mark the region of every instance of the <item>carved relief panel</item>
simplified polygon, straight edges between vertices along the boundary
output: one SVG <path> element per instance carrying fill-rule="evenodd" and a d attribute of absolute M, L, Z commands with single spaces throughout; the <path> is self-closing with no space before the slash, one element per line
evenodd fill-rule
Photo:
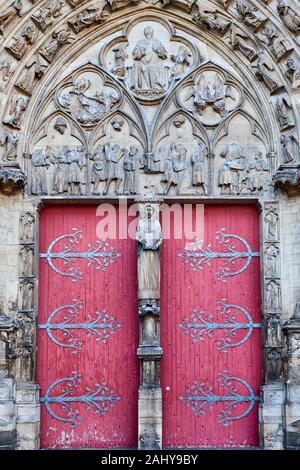
<path fill-rule="evenodd" d="M 72 196 L 90 195 L 115 196 L 121 195 L 132 196 L 139 193 L 153 193 L 169 195 L 232 196 L 261 196 L 272 193 L 271 174 L 279 163 L 271 141 L 268 122 L 257 102 L 257 96 L 252 96 L 234 68 L 199 40 L 176 28 L 169 22 L 160 18 L 156 20 L 141 19 L 135 20 L 94 47 L 85 66 L 74 63 L 57 84 L 51 94 L 45 97 L 43 111 L 37 119 L 38 125 L 25 151 L 25 161 L 30 175 L 28 189 L 31 194 L 37 196 L 61 195 Z M 264 56 L 258 54 L 253 65 L 256 74 L 273 96 L 273 108 L 281 133 L 281 151 L 283 162 L 293 161 L 298 144 L 294 131 L 295 121 L 292 104 L 280 82 L 272 78 L 273 72 Z M 51 58 L 44 47 L 39 56 L 28 63 L 27 74 L 17 82 L 16 86 L 29 96 L 36 76 L 42 74 Z M 19 129 L 28 98 L 16 95 L 5 121 L 10 128 Z M 236 6 L 244 21 L 250 22 L 254 30 L 265 27 L 266 20 L 240 2 Z M 14 158 L 17 136 L 11 131 L 3 135 L 6 158 Z M 250 52 L 248 48 L 240 42 L 241 50 Z M 74 20 L 73 29 L 81 25 Z"/>

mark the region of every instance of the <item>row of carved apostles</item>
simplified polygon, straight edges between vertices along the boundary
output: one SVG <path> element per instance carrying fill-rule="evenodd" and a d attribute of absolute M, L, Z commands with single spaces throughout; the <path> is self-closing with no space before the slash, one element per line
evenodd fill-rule
<path fill-rule="evenodd" d="M 179 142 L 159 146 L 155 153 L 143 155 L 136 146 L 124 147 L 113 143 L 98 144 L 92 153 L 88 155 L 83 146 L 75 147 L 66 146 L 60 147 L 48 146 L 44 149 L 37 149 L 30 156 L 32 170 L 30 192 L 34 195 L 60 194 L 81 195 L 88 193 L 105 195 L 110 194 L 117 194 L 132 195 L 146 190 L 152 182 L 160 187 L 155 187 L 156 192 L 168 194 L 173 187 L 177 194 L 184 194 L 195 193 L 207 195 L 209 186 L 208 169 L 209 159 L 205 145 L 200 139 L 191 149 Z M 268 163 L 259 149 L 252 145 L 242 145 L 234 143 L 226 146 L 220 157 L 225 161 L 220 163 L 218 171 L 218 184 L 221 194 L 238 194 L 263 193 L 270 183 Z"/>

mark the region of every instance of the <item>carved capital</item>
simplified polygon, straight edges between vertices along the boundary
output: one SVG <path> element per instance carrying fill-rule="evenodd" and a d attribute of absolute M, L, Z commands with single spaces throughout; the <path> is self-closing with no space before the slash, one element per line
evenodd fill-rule
<path fill-rule="evenodd" d="M 4 194 L 8 195 L 12 194 L 15 190 L 22 190 L 26 184 L 27 178 L 23 171 L 17 168 L 10 167 L 0 166 L 0 190 Z"/>

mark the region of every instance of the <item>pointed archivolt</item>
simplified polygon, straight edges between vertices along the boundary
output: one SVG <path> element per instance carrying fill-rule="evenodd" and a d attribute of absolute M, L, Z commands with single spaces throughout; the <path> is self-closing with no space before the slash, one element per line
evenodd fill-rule
<path fill-rule="evenodd" d="M 75 334 L 81 331 L 85 331 L 88 337 L 94 336 L 96 341 L 105 344 L 109 339 L 121 326 L 114 317 L 106 313 L 106 309 L 101 312 L 97 312 L 93 315 L 88 315 L 87 321 L 81 322 L 76 322 L 76 318 L 80 313 L 83 308 L 82 300 L 74 299 L 71 304 L 62 306 L 54 310 L 49 316 L 46 323 L 38 325 L 38 329 L 45 330 L 50 340 L 57 345 L 61 347 L 72 349 L 72 353 L 76 354 L 77 352 L 81 351 L 83 343 Z M 55 323 L 53 320 L 61 314 L 63 314 L 63 320 Z M 58 335 L 54 334 L 58 331 Z"/>
<path fill-rule="evenodd" d="M 39 255 L 41 259 L 46 259 L 48 264 L 56 273 L 66 277 L 71 277 L 72 281 L 75 282 L 83 278 L 83 274 L 78 267 L 74 266 L 75 259 L 83 259 L 87 261 L 87 266 L 89 267 L 94 266 L 96 270 L 106 271 L 109 266 L 117 261 L 121 254 L 115 250 L 112 246 L 102 240 L 98 240 L 94 243 L 89 243 L 87 251 L 79 252 L 75 251 L 75 247 L 73 245 L 79 244 L 79 242 L 83 237 L 82 231 L 75 228 L 72 228 L 73 233 L 63 235 L 54 239 L 48 248 L 47 252 Z M 63 251 L 54 251 L 55 246 L 62 241 L 66 242 Z M 66 270 L 57 267 L 54 263 L 55 259 L 63 260 L 63 264 L 66 268 Z"/>
<path fill-rule="evenodd" d="M 230 422 L 239 420 L 246 417 L 252 410 L 256 402 L 260 401 L 260 397 L 254 395 L 254 392 L 248 383 L 240 378 L 229 376 L 226 370 L 222 373 L 218 374 L 218 381 L 224 389 L 225 393 L 224 395 L 217 395 L 213 393 L 213 388 L 195 380 L 193 385 L 186 390 L 183 396 L 179 397 L 179 398 L 193 413 L 196 417 L 204 415 L 207 408 L 212 412 L 214 404 L 223 403 L 225 409 L 223 409 L 218 416 L 218 423 L 227 428 Z M 238 407 L 243 404 L 247 404 L 247 408 L 238 412 Z M 245 394 L 241 392 L 244 390 Z"/>
<path fill-rule="evenodd" d="M 213 315 L 205 314 L 205 312 L 194 309 L 193 314 L 189 317 L 185 317 L 178 326 L 182 329 L 185 334 L 191 337 L 193 343 L 203 341 L 205 337 L 211 338 L 215 331 L 223 331 L 223 335 L 216 343 L 219 350 L 223 352 L 227 352 L 229 348 L 240 346 L 246 342 L 251 336 L 254 329 L 261 329 L 261 323 L 255 323 L 247 310 L 237 305 L 227 304 L 222 300 L 217 308 L 223 317 L 223 322 L 221 323 L 214 320 Z M 243 334 L 237 338 L 237 333 L 240 332 L 247 332 Z"/>
<path fill-rule="evenodd" d="M 89 387 L 85 387 L 85 393 L 81 395 L 76 393 L 82 381 L 80 373 L 72 372 L 71 377 L 65 377 L 54 382 L 48 387 L 44 397 L 40 397 L 40 402 L 44 404 L 51 417 L 62 422 L 69 423 L 72 429 L 78 426 L 81 418 L 79 411 L 74 405 L 85 405 L 87 411 L 93 409 L 95 414 L 104 417 L 110 409 L 116 405 L 121 399 L 114 391 L 108 388 L 106 382 L 96 383 L 93 388 Z M 55 412 L 52 408 L 52 404 L 56 405 Z M 57 396 L 57 388 L 60 389 L 60 394 Z M 55 389 L 54 396 L 50 396 Z"/>
<path fill-rule="evenodd" d="M 225 266 L 221 266 L 217 272 L 216 275 L 219 280 L 226 282 L 228 277 L 239 275 L 249 267 L 253 259 L 253 258 L 261 256 L 259 252 L 254 252 L 247 241 L 241 237 L 235 234 L 225 233 L 226 229 L 222 228 L 217 233 L 216 239 L 222 245 L 222 251 L 213 251 L 210 243 L 204 248 L 202 241 L 196 241 L 192 243 L 188 249 L 184 248 L 182 252 L 178 255 L 184 263 L 191 267 L 194 272 L 200 269 L 203 269 L 206 265 L 211 266 L 211 263 L 216 259 L 224 259 Z M 238 267 L 236 261 L 240 259 L 246 261 Z M 241 250 L 236 247 L 237 241 L 241 246 Z"/>

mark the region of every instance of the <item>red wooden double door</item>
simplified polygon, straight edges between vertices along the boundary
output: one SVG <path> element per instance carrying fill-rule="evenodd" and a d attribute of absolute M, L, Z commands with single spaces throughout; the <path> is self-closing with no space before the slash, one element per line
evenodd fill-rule
<path fill-rule="evenodd" d="M 40 223 L 40 251 L 37 380 L 41 387 L 41 448 L 137 448 L 137 408 L 139 377 L 139 366 L 136 354 L 138 339 L 136 248 L 134 240 L 124 236 L 124 225 L 132 223 L 129 217 L 121 222 L 123 229 L 120 237 L 118 213 L 115 234 L 104 242 L 98 239 L 97 227 L 101 217 L 96 216 L 96 206 L 49 206 L 42 211 Z M 180 216 L 182 233 L 179 237 L 171 222 L 171 237 L 164 240 L 162 249 L 161 298 L 161 342 L 164 352 L 161 362 L 161 380 L 163 396 L 163 446 L 167 448 L 212 447 L 258 447 L 258 406 L 261 375 L 259 233 L 258 215 L 255 206 L 229 206 L 207 205 L 204 209 L 202 241 L 187 244 L 183 211 Z"/>

